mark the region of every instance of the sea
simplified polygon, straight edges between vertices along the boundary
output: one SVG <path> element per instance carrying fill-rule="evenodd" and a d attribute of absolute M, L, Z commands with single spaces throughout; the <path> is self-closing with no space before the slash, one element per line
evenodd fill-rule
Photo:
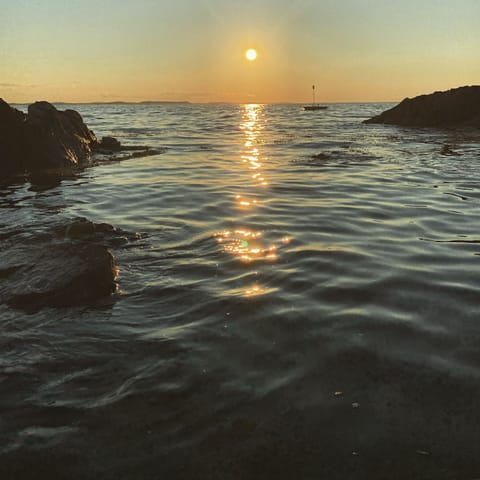
<path fill-rule="evenodd" d="M 72 105 L 98 137 L 110 135 L 131 146 L 146 145 L 159 150 L 159 155 L 98 164 L 71 175 L 39 183 L 31 179 L 0 184 L 0 232 L 39 232 L 51 223 L 80 217 L 139 234 L 126 245 L 110 249 L 119 269 L 117 290 L 108 302 L 65 308 L 44 307 L 31 311 L 0 304 L 0 478 L 5 479 L 429 479 L 480 479 L 480 135 L 478 131 L 421 129 L 361 123 L 393 104 L 329 104 L 325 111 L 305 111 L 299 104 L 149 104 Z"/>

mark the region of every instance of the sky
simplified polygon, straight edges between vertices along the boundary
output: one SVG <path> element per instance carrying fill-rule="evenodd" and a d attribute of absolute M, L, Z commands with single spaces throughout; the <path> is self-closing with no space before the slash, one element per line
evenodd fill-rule
<path fill-rule="evenodd" d="M 399 101 L 403 98 L 464 85 L 480 84 L 480 0 L 127 0 L 0 0 L 2 27 L 0 31 L 0 97 L 11 103 L 24 103 L 40 100 L 73 102 L 161 100 L 168 101 L 262 103 L 311 101 L 311 85 L 316 84 L 316 97 L 319 102 L 340 102 Z M 245 59 L 245 50 L 255 48 L 259 56 L 253 63 Z"/>

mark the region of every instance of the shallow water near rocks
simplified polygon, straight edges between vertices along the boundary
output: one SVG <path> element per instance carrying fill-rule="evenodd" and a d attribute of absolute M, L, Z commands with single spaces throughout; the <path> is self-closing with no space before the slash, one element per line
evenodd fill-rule
<path fill-rule="evenodd" d="M 97 136 L 114 135 L 125 145 L 148 145 L 166 152 L 160 155 L 93 167 L 69 178 L 0 186 L 0 237 L 39 233 L 59 219 L 79 216 L 141 234 L 138 239 L 111 251 L 120 270 L 118 291 L 109 303 L 65 309 L 44 308 L 32 313 L 0 305 L 0 472 L 3 478 L 147 478 L 443 478 L 473 478 L 480 475 L 478 398 L 480 393 L 480 133 L 401 128 L 360 123 L 389 106 L 382 104 L 332 104 L 326 111 L 306 112 L 298 105 L 82 105 L 74 106 Z"/>

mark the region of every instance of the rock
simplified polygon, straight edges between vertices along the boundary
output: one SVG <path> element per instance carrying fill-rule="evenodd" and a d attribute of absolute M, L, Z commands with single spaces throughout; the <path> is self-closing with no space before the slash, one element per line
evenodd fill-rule
<path fill-rule="evenodd" d="M 116 287 L 115 280 L 116 272 L 113 257 L 106 247 L 94 244 L 82 243 L 40 241 L 36 240 L 35 244 L 25 243 L 3 243 L 0 255 L 0 303 L 4 303 L 21 308 L 48 306 L 54 306 L 58 307 L 84 304 L 107 296 L 114 292 Z"/>
<path fill-rule="evenodd" d="M 317 154 L 314 154 L 312 157 L 313 160 L 329 160 L 330 156 L 325 153 L 321 152 Z"/>
<path fill-rule="evenodd" d="M 117 139 L 107 136 L 98 142 L 95 135 L 87 126 L 78 112 L 71 110 L 59 111 L 51 104 L 45 101 L 37 102 L 29 106 L 27 115 L 11 107 L 0 98 L 0 175 L 10 175 L 28 172 L 39 178 L 43 175 L 67 175 L 77 168 L 92 164 L 92 152 L 96 153 L 95 162 L 112 160 L 116 161 L 163 153 L 163 151 L 150 149 L 146 146 L 122 146 Z"/>
<path fill-rule="evenodd" d="M 138 239 L 139 235 L 123 231 L 105 223 L 94 223 L 82 217 L 58 224 L 40 233 L 15 232 L 0 239 L 0 302 L 17 308 L 28 309 L 47 306 L 60 307 L 89 304 L 109 296 L 117 289 L 115 279 L 118 271 L 109 248 L 121 246 L 129 241 Z"/>
<path fill-rule="evenodd" d="M 32 171 L 70 167 L 76 167 L 89 162 L 92 147 L 96 142 L 96 138 L 92 131 L 88 129 L 79 113 L 73 110 L 60 111 L 48 102 L 37 102 L 29 106 L 27 115 L 11 107 L 0 98 L 0 170 L 3 174 L 20 173 L 26 170 Z"/>
<path fill-rule="evenodd" d="M 96 136 L 88 129 L 79 113 L 73 110 L 58 111 L 51 103 L 41 101 L 28 106 L 28 113 L 25 124 L 26 166 L 28 170 L 55 168 L 76 167 L 89 161 L 92 147 L 96 142 Z"/>
<path fill-rule="evenodd" d="M 152 149 L 148 147 L 144 149 L 140 150 L 135 147 L 122 147 L 121 151 L 118 155 L 114 155 L 109 157 L 104 161 L 116 162 L 117 161 L 129 160 L 135 158 L 140 158 L 157 155 L 163 153 L 164 153 L 165 149 Z M 133 153 L 127 153 L 131 151 Z"/>
<path fill-rule="evenodd" d="M 109 247 L 117 247 L 132 240 L 138 240 L 141 235 L 125 231 L 106 223 L 95 223 L 85 218 L 77 218 L 67 225 L 61 225 L 53 229 L 59 238 L 67 238 L 80 240 L 98 244 Z"/>
<path fill-rule="evenodd" d="M 366 123 L 380 123 L 416 127 L 469 127 L 480 128 L 480 86 L 465 86 L 446 91 L 404 99 L 399 105 L 363 122 Z"/>
<path fill-rule="evenodd" d="M 117 152 L 122 150 L 122 147 L 119 141 L 113 137 L 107 136 L 106 137 L 102 137 L 101 141 L 97 144 L 95 148 L 98 150 L 101 150 L 113 152 Z"/>
<path fill-rule="evenodd" d="M 95 223 L 82 218 L 82 219 L 77 220 L 72 223 L 63 229 L 65 237 L 76 238 L 80 238 L 84 236 L 92 236 L 95 232 Z"/>
<path fill-rule="evenodd" d="M 458 156 L 459 154 L 453 150 L 451 146 L 448 144 L 444 144 L 441 149 L 440 154 L 446 156 Z"/>
<path fill-rule="evenodd" d="M 3 172 L 9 174 L 23 169 L 23 152 L 24 148 L 23 133 L 23 126 L 26 116 L 25 114 L 11 107 L 2 99 L 0 99 L 0 167 Z"/>
<path fill-rule="evenodd" d="M 95 154 L 94 159 L 103 162 L 113 162 L 131 159 L 134 158 L 140 158 L 164 153 L 165 149 L 153 149 L 148 146 L 142 145 L 122 145 L 118 140 L 113 137 L 105 136 L 107 137 L 102 137 L 101 141 L 96 143 L 94 146 L 94 150 Z"/>

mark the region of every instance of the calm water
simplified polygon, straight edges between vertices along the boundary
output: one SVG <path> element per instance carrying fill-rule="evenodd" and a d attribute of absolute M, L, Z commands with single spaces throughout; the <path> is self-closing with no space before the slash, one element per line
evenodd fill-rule
<path fill-rule="evenodd" d="M 110 306 L 41 310 L 32 314 L 0 306 L 0 470 L 5 478 L 141 478 L 480 478 L 480 414 L 480 134 L 364 125 L 360 121 L 385 109 L 387 105 L 337 104 L 322 112 L 304 112 L 299 105 L 82 105 L 75 107 L 98 136 L 112 134 L 126 144 L 145 144 L 166 149 L 161 155 L 94 167 L 48 188 L 27 183 L 3 187 L 0 192 L 0 234 L 14 230 L 39 231 L 55 219 L 80 216 L 142 234 L 142 238 L 112 252 L 120 269 L 118 293 Z M 441 155 L 443 145 L 448 144 L 457 155 Z"/>

